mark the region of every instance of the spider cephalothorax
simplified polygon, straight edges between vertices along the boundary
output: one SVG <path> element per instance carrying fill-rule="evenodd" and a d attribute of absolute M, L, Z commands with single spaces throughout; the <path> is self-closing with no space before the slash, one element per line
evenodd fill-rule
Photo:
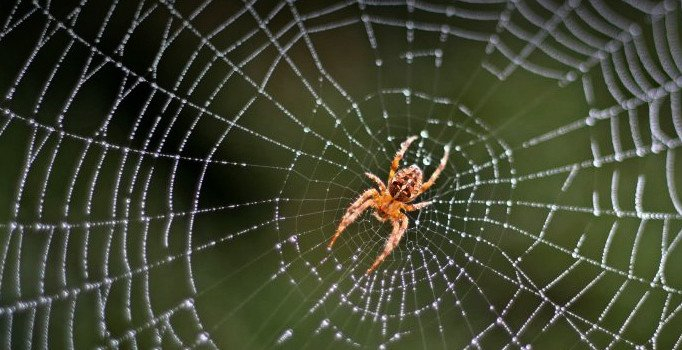
<path fill-rule="evenodd" d="M 349 206 L 328 246 L 329 250 L 336 240 L 349 224 L 355 221 L 360 214 L 370 207 L 375 209 L 374 216 L 382 222 L 390 220 L 393 227 L 392 233 L 388 238 L 383 252 L 378 256 L 372 266 L 367 270 L 366 274 L 372 273 L 399 243 L 408 226 L 408 218 L 402 211 L 414 211 L 428 206 L 432 202 L 423 202 L 415 204 L 408 204 L 419 195 L 431 187 L 445 167 L 449 153 L 449 147 L 445 146 L 445 151 L 439 165 L 427 182 L 423 183 L 423 171 L 416 165 L 412 165 L 406 168 L 398 169 L 399 164 L 410 144 L 416 140 L 418 136 L 411 136 L 401 144 L 401 148 L 396 154 L 392 162 L 386 186 L 377 176 L 371 173 L 365 174 L 378 185 L 378 189 L 372 188 L 367 190 L 355 201 Z"/>

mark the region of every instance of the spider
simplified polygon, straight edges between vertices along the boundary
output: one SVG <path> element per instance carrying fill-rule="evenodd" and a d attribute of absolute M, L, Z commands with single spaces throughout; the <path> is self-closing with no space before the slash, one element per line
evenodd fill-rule
<path fill-rule="evenodd" d="M 373 215 L 381 222 L 391 221 L 392 231 L 386 242 L 384 250 L 365 273 L 368 275 L 377 268 L 399 243 L 408 226 L 408 218 L 402 211 L 410 212 L 424 208 L 433 203 L 429 201 L 414 204 L 410 204 L 416 197 L 430 188 L 444 169 L 449 155 L 449 146 L 444 146 L 444 154 L 437 168 L 427 182 L 423 183 L 423 172 L 416 164 L 398 170 L 399 164 L 408 148 L 417 138 L 417 136 L 410 136 L 404 141 L 392 161 L 386 186 L 378 176 L 368 172 L 364 174 L 377 184 L 378 189 L 371 188 L 362 193 L 347 209 L 339 224 L 333 237 L 328 245 L 328 249 L 331 249 L 337 239 L 346 228 L 352 223 L 367 209 L 371 207 L 375 209 Z"/>

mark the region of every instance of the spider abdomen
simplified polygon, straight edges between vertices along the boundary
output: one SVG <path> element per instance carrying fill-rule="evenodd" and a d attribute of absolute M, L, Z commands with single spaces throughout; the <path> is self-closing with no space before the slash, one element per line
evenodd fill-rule
<path fill-rule="evenodd" d="M 395 175 L 388 185 L 388 190 L 393 199 L 402 202 L 409 201 L 418 195 L 422 184 L 422 177 L 423 177 L 421 169 L 417 165 L 412 165 L 409 167 L 400 169 Z"/>

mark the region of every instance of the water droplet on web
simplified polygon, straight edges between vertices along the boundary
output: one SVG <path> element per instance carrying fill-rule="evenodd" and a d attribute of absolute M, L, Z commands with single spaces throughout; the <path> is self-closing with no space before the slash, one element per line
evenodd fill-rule
<path fill-rule="evenodd" d="M 427 138 L 429 137 L 429 133 L 428 130 L 423 130 L 420 132 L 420 136 L 423 138 Z"/>
<path fill-rule="evenodd" d="M 5 99 L 10 100 L 14 94 L 16 90 L 14 87 L 11 87 L 8 91 L 5 97 Z"/>
<path fill-rule="evenodd" d="M 304 133 L 308 133 L 312 130 L 308 127 L 306 127 L 303 129 Z"/>
<path fill-rule="evenodd" d="M 281 344 L 285 342 L 290 339 L 293 335 L 294 334 L 292 329 L 287 329 L 281 334 L 277 341 L 277 344 Z"/>
<path fill-rule="evenodd" d="M 431 164 L 432 163 L 432 159 L 430 155 L 428 155 L 423 158 L 422 163 L 427 166 Z"/>
<path fill-rule="evenodd" d="M 209 333 L 203 332 L 198 335 L 197 340 L 198 343 L 204 343 L 210 338 L 208 334 Z"/>

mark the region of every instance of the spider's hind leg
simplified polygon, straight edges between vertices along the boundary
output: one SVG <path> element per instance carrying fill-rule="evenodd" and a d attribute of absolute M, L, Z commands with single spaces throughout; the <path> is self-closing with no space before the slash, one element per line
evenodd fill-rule
<path fill-rule="evenodd" d="M 392 221 L 393 225 L 393 229 L 391 234 L 387 240 L 385 246 L 384 250 L 376 259 L 370 268 L 366 272 L 367 275 L 374 271 L 395 248 L 399 243 L 408 227 L 408 220 L 407 216 L 402 215 L 399 219 Z"/>

